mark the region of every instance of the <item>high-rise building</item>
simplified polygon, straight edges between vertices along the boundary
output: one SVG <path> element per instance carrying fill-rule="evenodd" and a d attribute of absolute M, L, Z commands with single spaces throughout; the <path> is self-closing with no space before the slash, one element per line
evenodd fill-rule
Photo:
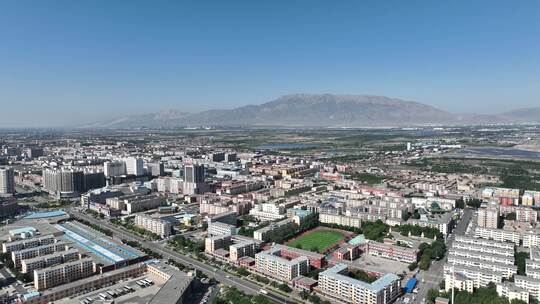
<path fill-rule="evenodd" d="M 48 192 L 52 194 L 65 193 L 80 193 L 84 192 L 84 174 L 82 171 L 78 171 L 74 169 L 67 169 L 64 168 L 60 169 L 44 169 L 43 174 L 43 186 Z"/>
<path fill-rule="evenodd" d="M 482 208 L 478 209 L 477 222 L 477 223 L 479 227 L 491 228 L 498 228 L 499 218 L 499 212 L 497 208 L 493 207 L 490 207 L 486 208 Z"/>
<path fill-rule="evenodd" d="M 205 170 L 203 165 L 189 164 L 184 166 L 184 182 L 182 190 L 184 194 L 198 194 L 204 192 L 205 186 L 204 182 L 205 176 Z"/>
<path fill-rule="evenodd" d="M 148 175 L 159 177 L 157 176 L 163 176 L 164 174 L 164 166 L 162 162 L 153 162 L 151 163 L 147 163 L 146 166 Z"/>
<path fill-rule="evenodd" d="M 104 163 L 104 171 L 105 177 L 118 176 L 126 175 L 127 174 L 126 169 L 126 163 L 122 161 L 108 161 Z"/>
<path fill-rule="evenodd" d="M 28 158 L 36 158 L 44 155 L 43 149 L 39 147 L 30 147 L 26 149 L 26 154 Z"/>
<path fill-rule="evenodd" d="M 190 183 L 200 183 L 204 182 L 205 175 L 204 166 L 205 165 L 188 164 L 184 166 L 184 174 L 185 182 Z"/>
<path fill-rule="evenodd" d="M 12 168 L 2 168 L 4 169 L 0 169 L 0 194 L 14 194 L 15 192 L 14 173 Z"/>
<path fill-rule="evenodd" d="M 128 175 L 131 175 L 140 176 L 144 175 L 143 159 L 135 157 L 130 157 L 126 159 L 125 158 L 126 167 L 126 171 Z"/>

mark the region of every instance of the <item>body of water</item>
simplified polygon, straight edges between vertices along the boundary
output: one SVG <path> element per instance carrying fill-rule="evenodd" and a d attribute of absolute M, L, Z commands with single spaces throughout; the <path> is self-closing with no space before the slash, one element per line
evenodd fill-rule
<path fill-rule="evenodd" d="M 473 147 L 471 148 L 465 148 L 458 151 L 457 153 L 462 154 L 474 155 L 483 156 L 496 156 L 505 157 L 528 158 L 540 158 L 540 152 L 523 150 L 510 148 L 483 147 Z"/>
<path fill-rule="evenodd" d="M 292 150 L 307 149 L 315 147 L 316 146 L 311 144 L 293 143 L 271 143 L 262 145 L 256 147 L 256 149 L 261 150 Z"/>

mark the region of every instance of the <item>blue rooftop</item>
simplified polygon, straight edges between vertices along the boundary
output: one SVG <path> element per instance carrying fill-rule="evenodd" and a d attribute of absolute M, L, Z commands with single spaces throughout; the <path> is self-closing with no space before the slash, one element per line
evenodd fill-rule
<path fill-rule="evenodd" d="M 37 291 L 32 291 L 34 292 L 30 292 L 23 295 L 23 299 L 26 301 L 39 296 L 41 294 Z"/>
<path fill-rule="evenodd" d="M 26 219 L 33 219 L 48 218 L 53 217 L 64 216 L 68 214 L 62 210 L 56 210 L 56 211 L 36 212 L 31 213 L 23 218 Z"/>
<path fill-rule="evenodd" d="M 348 243 L 352 245 L 356 245 L 365 243 L 366 241 L 366 240 L 363 234 L 360 234 L 350 240 L 349 241 Z"/>
<path fill-rule="evenodd" d="M 13 229 L 14 230 L 9 230 L 9 234 L 12 236 L 21 234 L 26 233 L 34 233 L 37 231 L 34 227 L 26 226 L 28 227 L 24 227 Z"/>
<path fill-rule="evenodd" d="M 416 285 L 417 281 L 417 279 L 416 278 L 412 278 L 408 280 L 405 287 L 405 291 L 408 293 L 411 293 Z"/>

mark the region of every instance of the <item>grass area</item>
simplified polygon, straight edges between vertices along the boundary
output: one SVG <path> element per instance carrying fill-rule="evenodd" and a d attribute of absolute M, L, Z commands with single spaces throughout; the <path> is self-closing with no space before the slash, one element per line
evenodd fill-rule
<path fill-rule="evenodd" d="M 365 173 L 351 173 L 351 179 L 361 182 L 366 183 L 370 185 L 377 184 L 381 183 L 384 179 L 389 177 L 376 175 L 375 174 Z"/>
<path fill-rule="evenodd" d="M 297 238 L 289 242 L 287 245 L 293 247 L 306 250 L 322 253 L 340 241 L 345 239 L 345 235 L 339 231 L 329 230 L 324 230 L 316 230 L 308 232 Z"/>

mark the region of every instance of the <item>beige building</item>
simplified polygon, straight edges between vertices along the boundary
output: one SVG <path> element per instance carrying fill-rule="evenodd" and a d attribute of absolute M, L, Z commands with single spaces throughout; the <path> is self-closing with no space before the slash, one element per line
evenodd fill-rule
<path fill-rule="evenodd" d="M 92 275 L 95 270 L 95 265 L 91 258 L 83 258 L 83 259 L 58 265 L 51 267 L 34 271 L 34 288 L 39 291 L 87 277 Z"/>
<path fill-rule="evenodd" d="M 324 271 L 319 274 L 318 284 L 316 291 L 330 298 L 334 299 L 338 302 L 356 304 L 383 304 L 392 303 L 401 293 L 400 278 L 394 274 L 391 273 L 384 275 L 372 283 L 361 281 L 348 276 L 348 267 L 344 264 L 338 264 Z"/>
<path fill-rule="evenodd" d="M 249 242 L 240 242 L 229 246 L 229 256 L 230 260 L 236 262 L 240 258 L 247 256 L 253 257 L 255 254 L 255 249 L 256 245 L 255 242 L 251 242 L 247 241 Z"/>
<path fill-rule="evenodd" d="M 307 274 L 309 267 L 309 260 L 306 256 L 301 256 L 291 260 L 281 257 L 281 249 L 278 247 L 259 253 L 255 255 L 255 265 L 256 271 L 267 276 L 269 276 L 277 280 L 285 282 L 289 282 L 296 277 Z"/>
<path fill-rule="evenodd" d="M 499 212 L 496 208 L 492 207 L 487 207 L 489 208 L 482 208 L 478 209 L 477 218 L 477 223 L 479 227 L 491 228 L 495 229 L 498 228 L 499 220 Z"/>
<path fill-rule="evenodd" d="M 149 215 L 145 214 L 136 214 L 134 222 L 136 226 L 150 231 L 162 237 L 167 237 L 171 235 L 172 231 L 172 225 L 170 222 L 163 220 L 159 218 L 155 218 Z"/>

